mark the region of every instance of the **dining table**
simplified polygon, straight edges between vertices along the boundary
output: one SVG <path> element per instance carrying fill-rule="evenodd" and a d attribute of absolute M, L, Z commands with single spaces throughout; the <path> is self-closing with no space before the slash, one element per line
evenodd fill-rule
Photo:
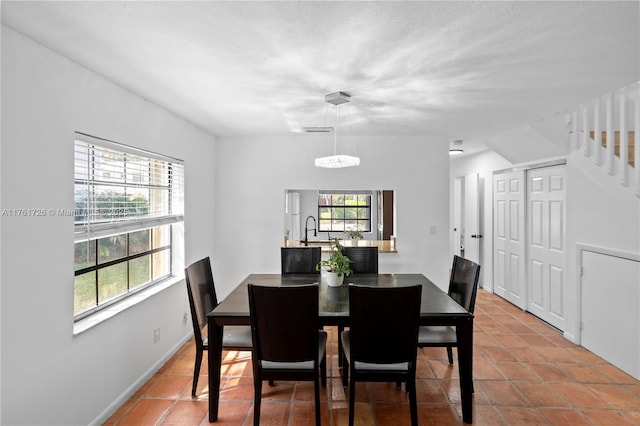
<path fill-rule="evenodd" d="M 344 283 L 338 287 L 328 286 L 324 274 L 250 274 L 235 287 L 208 315 L 208 341 L 209 421 L 214 422 L 218 419 L 221 372 L 223 327 L 229 325 L 250 325 L 250 316 L 247 284 L 270 286 L 283 286 L 319 284 L 319 317 L 321 326 L 349 326 L 349 284 L 379 287 L 394 287 L 420 284 L 422 288 L 420 318 L 420 325 L 446 325 L 455 326 L 458 340 L 458 362 L 461 397 L 462 415 L 464 423 L 472 423 L 472 382 L 473 314 L 462 307 L 445 292 L 423 274 L 415 273 L 383 273 L 379 274 L 355 274 L 345 278 Z M 274 315 L 286 315 L 286 312 L 274 312 Z"/>

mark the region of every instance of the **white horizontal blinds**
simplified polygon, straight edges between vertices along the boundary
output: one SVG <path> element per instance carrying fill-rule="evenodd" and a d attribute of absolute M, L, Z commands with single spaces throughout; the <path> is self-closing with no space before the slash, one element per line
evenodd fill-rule
<path fill-rule="evenodd" d="M 184 167 L 181 161 L 77 133 L 75 144 L 75 173 L 74 188 L 75 210 L 75 240 L 80 241 L 183 221 L 184 189 Z"/>

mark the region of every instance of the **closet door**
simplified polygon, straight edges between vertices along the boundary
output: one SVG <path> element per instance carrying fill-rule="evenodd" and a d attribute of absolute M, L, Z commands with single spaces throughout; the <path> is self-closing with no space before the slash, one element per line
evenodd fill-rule
<path fill-rule="evenodd" d="M 562 330 L 564 329 L 564 317 L 563 294 L 565 283 L 565 194 L 566 187 L 565 174 L 565 165 L 528 170 L 527 174 L 528 208 L 528 234 L 527 238 L 528 258 L 528 273 L 529 293 L 527 310 L 552 325 Z"/>
<path fill-rule="evenodd" d="M 525 243 L 525 171 L 516 171 L 494 174 L 493 178 L 494 218 L 494 292 L 522 309 L 526 309 Z"/>

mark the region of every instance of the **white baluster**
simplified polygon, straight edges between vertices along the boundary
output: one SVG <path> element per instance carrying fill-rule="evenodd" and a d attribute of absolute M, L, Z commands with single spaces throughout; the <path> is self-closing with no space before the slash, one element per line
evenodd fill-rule
<path fill-rule="evenodd" d="M 574 149 L 578 149 L 579 147 L 578 126 L 578 109 L 576 109 L 572 114 L 572 133 L 571 138 L 572 148 Z"/>
<path fill-rule="evenodd" d="M 582 116 L 582 132 L 581 139 L 585 157 L 590 157 L 591 153 L 591 145 L 589 139 L 589 131 L 588 108 L 587 104 L 581 104 Z"/>
<path fill-rule="evenodd" d="M 564 141 L 565 147 L 567 151 L 571 151 L 573 147 L 574 128 L 573 127 L 573 113 L 565 113 L 565 123 L 567 131 L 566 138 Z"/>
<path fill-rule="evenodd" d="M 635 182 L 635 193 L 638 198 L 640 198 L 640 93 L 636 90 L 633 97 L 635 113 L 634 124 L 634 160 Z"/>
<path fill-rule="evenodd" d="M 612 177 L 615 173 L 615 161 L 614 144 L 613 113 L 613 95 L 609 94 L 606 98 L 606 152 L 605 156 L 607 165 L 608 173 Z"/>
<path fill-rule="evenodd" d="M 569 144 L 570 149 L 577 149 L 578 145 L 578 140 L 577 142 L 578 134 L 578 116 L 577 109 L 571 113 L 571 136 L 569 142 L 570 146 Z"/>
<path fill-rule="evenodd" d="M 602 139 L 600 123 L 600 110 L 601 98 L 597 98 L 594 103 L 594 165 L 600 166 L 602 162 Z"/>
<path fill-rule="evenodd" d="M 628 150 L 628 137 L 626 121 L 627 121 L 626 112 L 626 107 L 627 99 L 625 93 L 621 92 L 619 95 L 620 99 L 620 108 L 619 112 L 620 116 L 620 129 L 619 133 L 620 143 L 620 149 L 619 149 L 621 169 L 620 170 L 620 183 L 624 186 L 628 186 L 628 163 L 629 159 Z"/>

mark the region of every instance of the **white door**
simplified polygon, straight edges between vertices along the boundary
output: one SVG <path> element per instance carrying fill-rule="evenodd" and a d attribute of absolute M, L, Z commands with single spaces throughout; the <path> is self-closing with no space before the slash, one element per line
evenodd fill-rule
<path fill-rule="evenodd" d="M 479 222 L 478 174 L 474 173 L 465 176 L 464 181 L 464 257 L 474 262 L 479 264 L 480 238 L 482 237 L 480 233 Z"/>
<path fill-rule="evenodd" d="M 563 295 L 565 279 L 565 195 L 566 185 L 564 165 L 529 170 L 527 174 L 528 208 L 527 216 L 528 220 L 528 283 L 529 289 L 527 310 L 560 330 L 564 330 L 564 322 Z"/>
<path fill-rule="evenodd" d="M 525 253 L 525 171 L 520 171 L 493 174 L 494 220 L 494 292 L 522 309 L 526 309 Z"/>
<path fill-rule="evenodd" d="M 453 198 L 453 226 L 451 246 L 453 251 L 452 255 L 456 255 L 464 257 L 464 248 L 462 238 L 463 225 L 462 221 L 463 201 L 463 177 L 458 177 L 454 179 Z"/>

